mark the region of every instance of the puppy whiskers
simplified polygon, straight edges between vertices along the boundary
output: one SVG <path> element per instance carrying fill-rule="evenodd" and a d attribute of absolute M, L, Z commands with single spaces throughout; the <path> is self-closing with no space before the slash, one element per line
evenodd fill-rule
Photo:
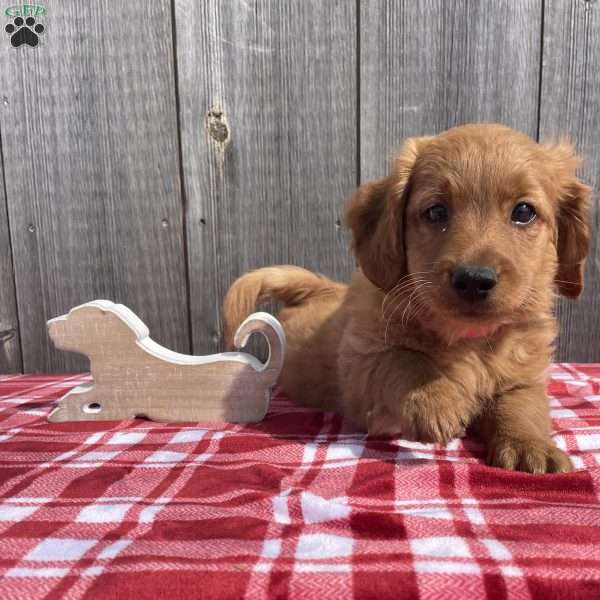
<path fill-rule="evenodd" d="M 424 312 L 428 308 L 429 304 L 426 298 L 421 294 L 422 290 L 420 289 L 417 296 L 417 300 L 414 305 L 414 307 L 411 311 L 407 316 L 406 321 L 407 325 L 411 321 L 416 319 L 419 314 Z M 431 291 L 439 288 L 439 286 L 434 286 L 432 285 L 428 291 L 432 292 Z"/>
<path fill-rule="evenodd" d="M 398 301 L 394 309 L 385 321 L 384 340 L 384 344 L 388 346 L 388 334 L 390 326 L 393 321 L 394 316 L 403 303 L 403 296 L 408 292 L 405 290 L 401 297 L 397 298 Z M 410 308 L 413 297 L 419 294 L 425 287 L 433 285 L 429 282 L 425 282 L 417 285 L 412 291 L 409 296 L 402 315 L 401 322 L 403 328 L 405 327 L 404 320 L 407 310 Z M 408 326 L 408 320 L 406 324 Z"/>
<path fill-rule="evenodd" d="M 382 303 L 381 312 L 383 316 L 392 304 L 393 305 L 395 300 L 402 297 L 403 294 L 413 289 L 414 286 L 420 284 L 427 282 L 426 278 L 418 278 L 409 282 L 405 282 L 398 288 L 394 288 L 394 290 L 390 291 Z"/>
<path fill-rule="evenodd" d="M 425 276 L 432 273 L 432 271 L 422 271 L 408 274 L 400 278 L 393 288 L 387 292 L 382 301 L 381 309 L 382 315 L 385 310 L 385 304 L 390 301 L 393 297 L 397 295 L 399 291 L 405 289 L 406 287 L 410 287 L 416 283 L 427 281 Z"/>

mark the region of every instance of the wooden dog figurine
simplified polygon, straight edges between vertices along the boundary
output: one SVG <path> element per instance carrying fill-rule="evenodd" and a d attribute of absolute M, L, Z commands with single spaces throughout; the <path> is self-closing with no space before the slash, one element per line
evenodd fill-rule
<path fill-rule="evenodd" d="M 57 348 L 88 355 L 94 384 L 80 386 L 67 393 L 47 418 L 54 422 L 94 420 L 122 420 L 143 417 L 158 421 L 203 421 L 258 422 L 265 416 L 270 400 L 271 389 L 277 379 L 283 364 L 286 345 L 284 332 L 278 321 L 268 313 L 254 313 L 243 322 L 235 336 L 235 348 L 243 347 L 252 333 L 259 332 L 266 338 L 270 356 L 265 364 L 246 352 L 233 352 L 203 356 L 184 355 L 164 348 L 149 338 L 148 328 L 129 308 L 103 299 L 77 306 L 67 314 L 48 321 L 49 334 Z"/>

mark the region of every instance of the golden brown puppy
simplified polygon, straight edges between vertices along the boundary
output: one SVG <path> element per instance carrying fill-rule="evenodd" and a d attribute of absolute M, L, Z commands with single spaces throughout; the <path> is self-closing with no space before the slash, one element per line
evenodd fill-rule
<path fill-rule="evenodd" d="M 520 133 L 500 125 L 470 125 L 454 128 L 434 137 L 408 139 L 393 161 L 387 178 L 360 186 L 348 203 L 346 221 L 352 231 L 354 250 L 360 266 L 348 287 L 296 267 L 272 267 L 249 273 L 234 283 L 225 300 L 226 339 L 260 300 L 273 296 L 286 304 L 279 316 L 287 333 L 289 349 L 280 382 L 289 397 L 308 405 L 337 409 L 371 434 L 443 443 L 463 434 L 469 425 L 475 425 L 487 444 L 489 464 L 536 473 L 571 471 L 570 459 L 552 443 L 545 381 L 557 328 L 552 309 L 556 291 L 569 298 L 577 298 L 583 289 L 583 268 L 589 245 L 589 188 L 576 177 L 579 161 L 569 144 L 541 145 Z"/>

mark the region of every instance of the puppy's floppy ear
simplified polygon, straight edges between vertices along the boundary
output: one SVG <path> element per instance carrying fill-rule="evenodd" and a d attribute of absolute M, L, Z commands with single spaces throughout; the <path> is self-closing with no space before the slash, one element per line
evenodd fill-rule
<path fill-rule="evenodd" d="M 556 276 L 556 284 L 560 293 L 567 298 L 577 299 L 582 294 L 584 283 L 584 272 L 585 260 L 589 251 L 591 234 L 590 223 L 590 204 L 591 188 L 580 181 L 576 175 L 576 169 L 581 165 L 581 160 L 576 154 L 571 144 L 565 141 L 561 141 L 557 144 L 547 148 L 554 165 L 558 183 L 559 206 L 557 216 L 557 235 L 556 244 L 558 260 L 558 268 Z"/>
<path fill-rule="evenodd" d="M 349 199 L 346 210 L 345 220 L 352 232 L 354 253 L 364 274 L 373 284 L 386 291 L 392 288 L 407 271 L 402 238 L 404 211 L 410 175 L 420 150 L 429 138 L 411 138 L 406 141 L 393 161 L 391 172 L 386 178 L 373 182 L 362 184 Z"/>

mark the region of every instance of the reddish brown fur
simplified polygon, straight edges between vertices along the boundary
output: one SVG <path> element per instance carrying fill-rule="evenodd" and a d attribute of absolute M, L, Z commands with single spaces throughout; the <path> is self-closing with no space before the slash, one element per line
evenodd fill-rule
<path fill-rule="evenodd" d="M 551 441 L 548 403 L 544 386 L 557 329 L 553 313 L 555 290 L 573 299 L 583 290 L 583 268 L 589 245 L 589 190 L 574 174 L 579 162 L 568 143 L 545 146 L 501 125 L 470 125 L 451 129 L 435 137 L 409 139 L 394 160 L 387 178 L 360 186 L 349 201 L 346 216 L 360 267 L 347 287 L 293 266 L 262 269 L 241 277 L 226 294 L 225 315 L 228 337 L 262 297 L 276 297 L 287 303 L 280 315 L 290 345 L 280 382 L 289 396 L 309 405 L 337 409 L 371 434 L 445 443 L 473 424 L 487 443 L 489 464 L 537 473 L 571 470 L 567 456 Z M 474 313 L 461 305 L 449 282 L 453 267 L 467 263 L 485 264 L 498 272 L 498 283 L 484 307 Z M 426 222 L 422 216 L 429 204 L 439 200 L 448 206 L 452 217 L 446 227 Z M 525 199 L 536 208 L 537 218 L 529 226 L 517 227 L 510 220 L 512 208 Z M 475 326 L 481 337 L 464 337 Z"/>

